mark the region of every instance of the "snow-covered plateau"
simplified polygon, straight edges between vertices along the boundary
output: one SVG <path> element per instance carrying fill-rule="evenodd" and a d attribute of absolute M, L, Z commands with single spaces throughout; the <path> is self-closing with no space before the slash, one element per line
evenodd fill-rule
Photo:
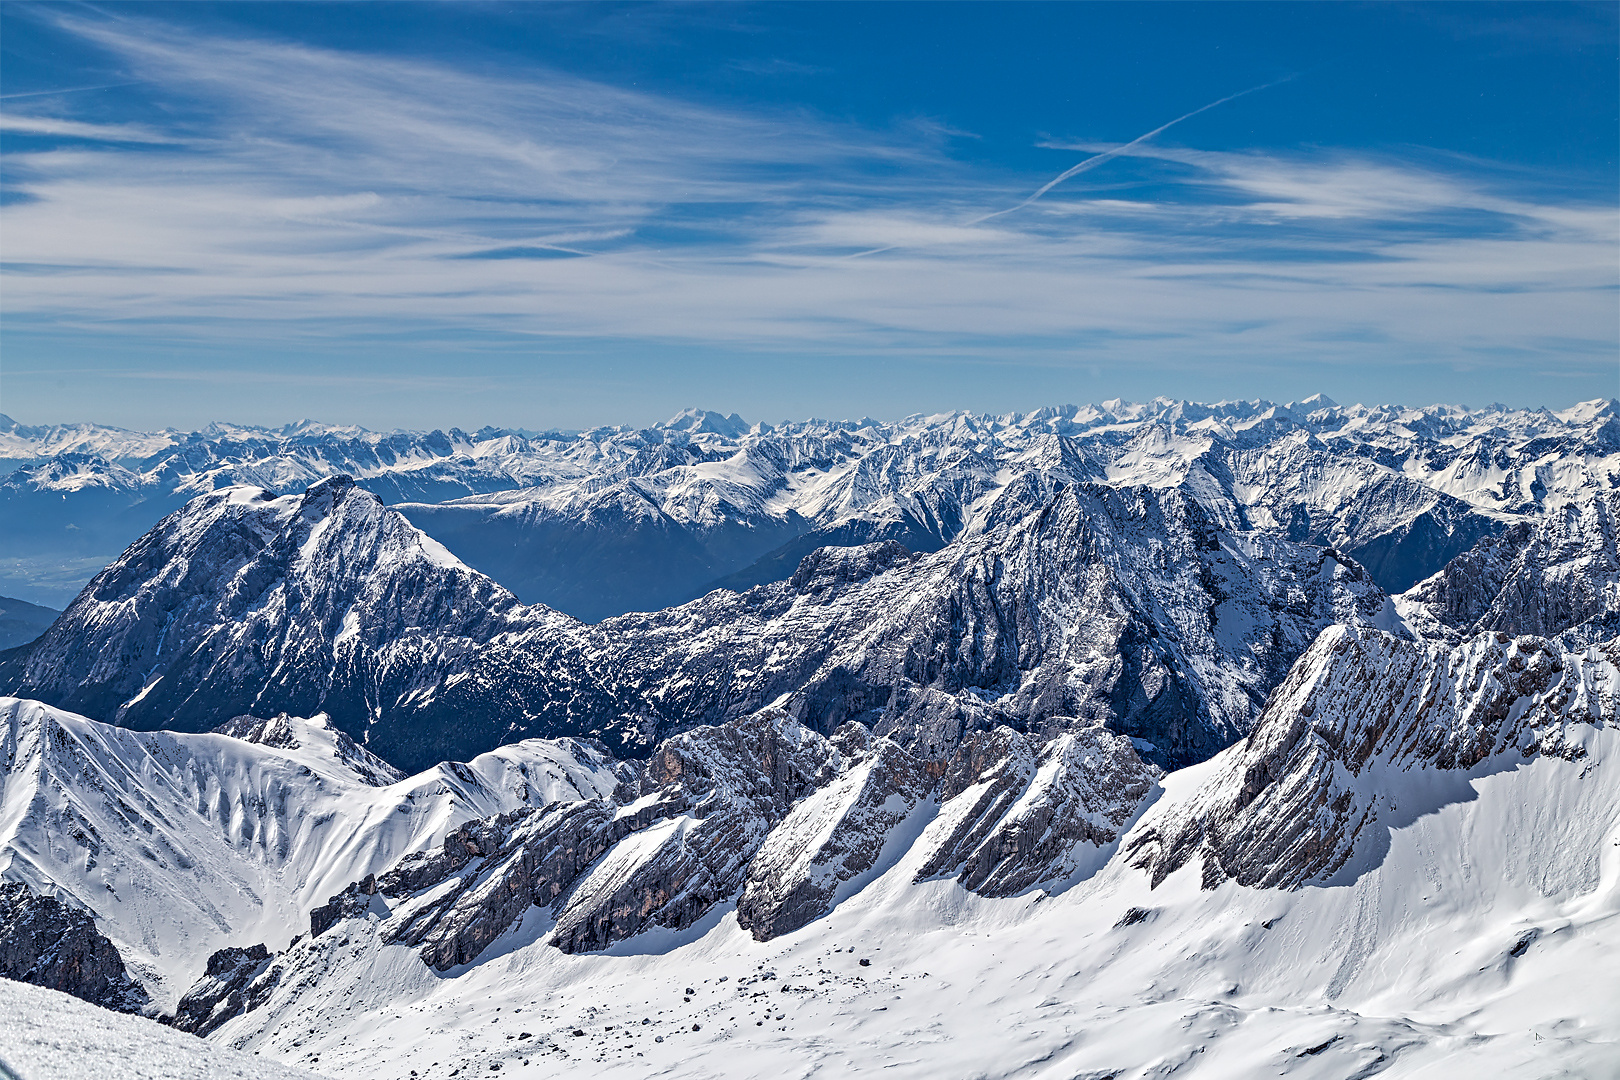
<path fill-rule="evenodd" d="M 1319 398 L 1295 405 L 1155 403 L 772 427 L 696 410 L 647 431 L 386 435 L 317 425 L 150 434 L 0 423 L 13 513 L 36 495 L 77 512 L 94 498 L 146 522 L 42 634 L 0 661 L 0 1076 L 689 1077 L 852 1076 L 1146 1080 L 1161 1077 L 1620 1077 L 1620 494 L 1620 403 L 1596 401 L 1562 411 L 1343 408 Z M 480 561 L 497 548 L 543 567 L 523 581 Z M 536 602 L 567 580 L 591 586 L 565 603 Z"/>

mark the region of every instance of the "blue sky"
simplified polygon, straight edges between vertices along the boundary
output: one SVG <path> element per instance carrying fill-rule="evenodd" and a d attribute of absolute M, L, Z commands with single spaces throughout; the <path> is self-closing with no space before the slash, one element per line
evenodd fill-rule
<path fill-rule="evenodd" d="M 1619 8 L 1613 4 L 407 4 L 7 4 L 0 6 L 0 409 L 26 422 L 92 420 L 141 427 L 314 418 L 379 427 L 649 423 L 692 403 L 762 419 L 1015 409 L 1116 397 L 1273 398 L 1559 406 L 1620 391 Z"/>

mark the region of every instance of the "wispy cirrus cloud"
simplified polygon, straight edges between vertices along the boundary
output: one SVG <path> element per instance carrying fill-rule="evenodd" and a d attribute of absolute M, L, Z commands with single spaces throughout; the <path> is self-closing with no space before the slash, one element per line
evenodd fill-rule
<path fill-rule="evenodd" d="M 99 124 L 42 116 L 14 115 L 0 114 L 0 131 L 47 136 L 59 136 L 103 142 L 122 143 L 151 143 L 155 144 L 176 143 L 183 141 L 155 131 L 142 125 L 130 124 Z"/>
<path fill-rule="evenodd" d="M 1224 355 L 1277 364 L 1332 339 L 1488 364 L 1506 348 L 1581 368 L 1615 349 L 1616 212 L 1600 200 L 1530 198 L 1484 168 L 1338 152 L 1232 153 L 1157 146 L 1070 146 L 1120 174 L 1069 167 L 1065 186 L 972 168 L 949 154 L 949 136 L 917 126 L 877 132 L 807 114 L 716 108 L 541 70 L 489 74 L 397 57 L 338 52 L 265 39 L 207 37 L 151 20 L 72 17 L 58 24 L 106 50 L 167 102 L 163 114 L 110 123 L 10 107 L 4 129 L 37 141 L 8 152 L 18 198 L 5 207 L 6 315 L 12 330 L 102 330 L 222 342 L 269 333 L 291 342 L 394 338 L 406 327 L 441 342 L 461 333 L 521 340 L 602 337 L 772 350 L 889 351 L 991 357 L 1010 349 L 1183 361 Z"/>

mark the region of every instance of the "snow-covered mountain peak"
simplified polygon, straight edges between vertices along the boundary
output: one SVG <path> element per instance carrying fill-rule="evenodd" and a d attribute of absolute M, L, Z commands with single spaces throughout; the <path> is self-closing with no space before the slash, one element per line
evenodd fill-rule
<path fill-rule="evenodd" d="M 1583 425 L 1614 418 L 1620 414 L 1620 399 L 1608 398 L 1601 398 L 1578 403 L 1570 408 L 1556 411 L 1552 414 L 1565 423 Z"/>
<path fill-rule="evenodd" d="M 381 788 L 406 779 L 402 772 L 363 748 L 347 735 L 333 727 L 328 716 L 321 712 L 310 718 L 296 718 L 283 713 L 267 719 L 244 715 L 232 719 L 214 729 L 215 733 L 282 750 L 305 751 L 304 760 L 319 772 L 348 781 Z"/>
<path fill-rule="evenodd" d="M 516 617 L 524 627 L 573 622 L 546 610 L 523 608 L 511 594 L 451 556 L 447 550 L 343 474 L 313 485 L 301 494 L 277 497 L 256 487 L 235 486 L 201 496 L 165 519 L 95 579 L 12 674 L 11 686 L 138 727 L 171 726 L 213 727 L 233 715 L 335 713 L 338 725 L 354 733 L 378 714 L 363 702 L 383 676 L 371 665 L 392 663 L 407 686 L 432 675 L 431 654 L 458 656 L 470 640 L 489 641 Z M 359 677 L 370 689 L 350 696 L 340 688 Z"/>
<path fill-rule="evenodd" d="M 654 425 L 655 430 L 679 431 L 694 434 L 711 434 L 734 439 L 747 435 L 754 429 L 736 413 L 727 415 L 694 407 L 685 410 L 667 420 Z"/>

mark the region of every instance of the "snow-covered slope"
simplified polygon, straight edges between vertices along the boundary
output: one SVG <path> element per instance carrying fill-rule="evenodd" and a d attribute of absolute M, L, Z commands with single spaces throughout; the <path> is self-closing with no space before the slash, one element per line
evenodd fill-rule
<path fill-rule="evenodd" d="M 1484 1075 L 1611 1075 L 1620 1060 L 1620 990 L 1606 972 L 1620 956 L 1620 782 L 1614 769 L 1620 639 L 1570 652 L 1545 639 L 1484 633 L 1453 649 L 1364 627 L 1334 626 L 1300 658 L 1248 737 L 1208 762 L 1161 777 L 1122 736 L 1079 724 L 1048 738 L 997 727 L 967 737 L 946 761 L 930 762 L 852 722 L 825 739 L 778 709 L 671 738 L 633 772 L 572 748 L 547 792 L 450 828 L 461 802 L 418 831 L 409 780 L 380 788 L 328 728 L 285 720 L 243 729 L 262 741 L 119 731 L 23 702 L 11 705 L 61 768 L 23 768 L 3 793 L 4 821 L 27 820 L 7 850 L 33 854 L 54 843 L 57 874 L 86 885 L 127 859 L 152 881 L 182 880 L 172 848 L 228 883 L 317 895 L 314 867 L 348 866 L 356 878 L 280 953 L 296 924 L 248 909 L 242 926 L 280 930 L 269 951 L 218 954 L 187 1002 L 217 1043 L 346 1076 L 544 1071 L 550 1075 L 711 1077 L 879 1069 L 902 1076 L 1248 1076 L 1259 1070 L 1300 1077 Z M 116 940 L 127 877 L 82 898 Z M 285 819 L 312 831 L 337 818 L 323 845 L 258 812 L 302 797 L 308 808 Z M 374 821 L 399 816 L 400 841 L 385 858 Z M 211 913 L 173 906 L 173 921 L 205 925 Z M 201 936 L 175 945 L 201 971 Z"/>
<path fill-rule="evenodd" d="M 422 1075 L 526 1070 L 552 1075 L 714 1077 L 872 1072 L 905 1077 L 1306 1077 L 1609 1077 L 1620 1065 L 1620 986 L 1609 976 L 1620 955 L 1620 779 L 1616 773 L 1616 643 L 1570 658 L 1562 672 L 1525 660 L 1545 643 L 1486 639 L 1428 664 L 1429 679 L 1455 676 L 1462 691 L 1405 723 L 1384 724 L 1411 692 L 1410 679 L 1373 677 L 1339 645 L 1351 639 L 1368 655 L 1442 655 L 1373 631 L 1333 632 L 1306 658 L 1253 737 L 1209 762 L 1165 777 L 1121 822 L 1123 834 L 1061 880 L 997 899 L 926 872 L 931 834 L 955 827 L 938 804 L 901 852 L 803 928 L 759 942 L 727 908 L 677 934 L 647 933 L 594 956 L 549 948 L 555 925 L 536 907 L 470 962 L 432 978 L 408 948 L 383 943 L 396 914 L 374 905 L 281 956 L 279 979 L 260 1007 L 229 1020 L 213 1039 L 354 1075 L 392 1075 L 430 1063 Z M 1344 838 L 1352 855 L 1335 873 L 1292 875 L 1286 887 L 1245 884 L 1195 863 L 1152 875 L 1135 866 L 1141 854 L 1222 799 L 1278 741 L 1270 733 L 1303 724 L 1311 733 L 1291 745 L 1334 753 L 1334 723 L 1355 727 L 1328 774 L 1377 779 L 1362 827 Z M 782 823 L 810 840 L 831 839 L 818 795 Z M 1310 799 L 1271 808 L 1309 828 L 1326 807 Z M 871 806 L 856 778 L 827 787 Z M 775 881 L 788 864 L 770 854 L 760 869 Z"/>
<path fill-rule="evenodd" d="M 199 973 L 208 955 L 219 947 L 267 942 L 279 947 L 308 928 L 308 913 L 352 881 L 387 868 L 407 854 L 439 845 L 446 833 L 466 821 L 530 806 L 601 795 L 620 782 L 610 757 L 596 748 L 572 741 L 518 743 L 464 764 L 449 763 L 393 783 L 325 722 L 281 718 L 270 742 L 252 742 L 217 734 L 142 733 L 102 724 L 34 702 L 0 697 L 0 875 L 90 910 L 152 993 L 155 1007 L 167 1010 Z"/>
<path fill-rule="evenodd" d="M 109 1011 L 56 991 L 0 978 L 0 1061 L 0 1076 L 12 1080 L 186 1080 L 313 1080 L 321 1074 L 283 1064 L 260 1055 L 240 1052 L 169 1029 L 147 1018 Z"/>

